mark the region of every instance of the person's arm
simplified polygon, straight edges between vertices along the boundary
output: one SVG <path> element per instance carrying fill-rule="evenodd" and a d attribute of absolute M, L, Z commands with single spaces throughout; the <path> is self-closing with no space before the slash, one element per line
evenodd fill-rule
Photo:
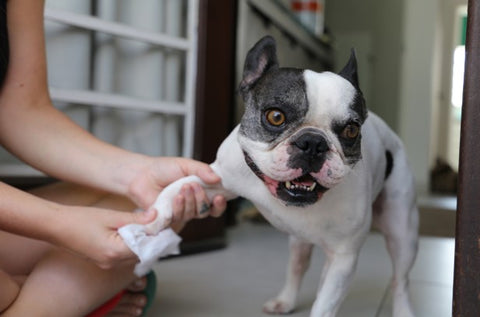
<path fill-rule="evenodd" d="M 57 178 L 97 187 L 115 193 L 126 194 L 132 179 L 141 168 L 149 164 L 152 159 L 145 156 L 131 153 L 103 142 L 94 137 L 77 125 L 62 113 L 53 107 L 48 92 L 43 27 L 43 1 L 11 0 L 7 2 L 8 28 L 10 47 L 10 62 L 0 98 L 0 142 L 10 151 L 29 164 Z"/>
<path fill-rule="evenodd" d="M 126 195 L 144 209 L 148 208 L 162 189 L 174 180 L 194 172 L 206 182 L 215 182 L 219 179 L 206 164 L 186 159 L 154 158 L 129 152 L 98 140 L 53 107 L 48 93 L 43 28 L 43 0 L 8 0 L 7 13 L 10 59 L 5 80 L 0 91 L 0 143 L 24 161 L 44 172 L 57 178 L 98 188 L 114 193 Z M 51 242 L 90 258 L 102 267 L 109 267 L 123 261 L 136 261 L 136 257 L 121 240 L 117 233 L 118 228 L 128 223 L 149 223 L 157 216 L 154 210 L 139 214 L 117 212 L 98 208 L 66 206 L 46 201 L 0 183 L 0 229 Z M 187 187 L 184 195 L 177 198 L 176 210 L 180 220 L 187 220 L 198 215 L 196 211 L 205 199 L 205 193 L 196 191 L 194 186 Z M 211 214 L 217 215 L 225 210 L 225 200 L 221 197 L 215 197 Z"/>
<path fill-rule="evenodd" d="M 10 61 L 4 84 L 0 93 L 0 143 L 6 148 L 28 164 L 56 178 L 104 190 L 109 192 L 128 196 L 141 207 L 145 209 L 153 203 L 157 195 L 169 183 L 185 175 L 195 174 L 208 183 L 214 183 L 220 180 L 206 164 L 186 159 L 155 158 L 130 152 L 101 141 L 77 125 L 53 106 L 48 92 L 43 22 L 43 1 L 19 0 L 9 0 L 7 4 L 8 30 L 10 45 Z M 217 214 L 225 209 L 224 199 L 216 198 L 213 202 L 213 213 Z"/>
<path fill-rule="evenodd" d="M 0 229 L 27 237 L 42 240 L 67 249 L 89 259 L 102 268 L 108 268 L 121 264 L 134 263 L 139 260 L 126 245 L 118 234 L 117 229 L 122 226 L 131 223 L 147 224 L 155 218 L 156 214 L 153 210 L 141 213 L 118 212 L 94 207 L 67 206 L 39 198 L 0 182 Z"/>

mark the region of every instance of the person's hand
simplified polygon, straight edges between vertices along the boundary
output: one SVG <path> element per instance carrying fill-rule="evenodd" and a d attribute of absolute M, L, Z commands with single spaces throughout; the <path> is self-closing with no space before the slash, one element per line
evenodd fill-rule
<path fill-rule="evenodd" d="M 196 175 L 207 184 L 215 184 L 221 181 L 219 176 L 215 174 L 208 164 L 185 158 L 164 157 L 154 159 L 153 162 L 135 177 L 129 188 L 129 197 L 142 208 L 146 210 L 154 203 L 158 195 L 164 188 L 177 179 L 190 175 Z M 223 213 L 226 207 L 226 199 L 222 196 L 216 196 L 210 201 L 202 187 L 196 183 L 184 184 L 179 194 L 174 198 L 173 207 L 173 222 L 184 222 L 194 218 L 203 218 L 209 216 L 218 217 Z"/>
<path fill-rule="evenodd" d="M 127 246 L 116 230 L 125 225 L 132 223 L 146 224 L 153 221 L 156 216 L 156 211 L 153 209 L 143 212 L 123 212 L 91 207 L 83 207 L 61 206 L 60 208 L 69 208 L 60 214 L 59 219 L 55 220 L 58 229 L 51 242 L 57 245 L 65 248 L 96 263 L 100 268 L 107 269 L 120 265 L 134 264 L 138 262 L 138 258 Z"/>

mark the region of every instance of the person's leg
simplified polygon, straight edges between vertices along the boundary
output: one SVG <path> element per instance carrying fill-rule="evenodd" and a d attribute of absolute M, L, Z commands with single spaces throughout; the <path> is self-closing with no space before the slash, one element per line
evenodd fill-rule
<path fill-rule="evenodd" d="M 91 188 L 70 183 L 62 182 L 56 182 L 46 185 L 37 187 L 30 190 L 27 192 L 39 197 L 62 204 L 69 205 L 88 206 L 92 206 L 105 197 L 111 195 L 105 192 Z"/>
<path fill-rule="evenodd" d="M 0 270 L 0 286 L 1 284 L 0 291 L 0 314 L 8 307 L 13 303 L 18 294 L 20 290 L 20 285 L 9 275 L 5 271 Z"/>
<path fill-rule="evenodd" d="M 108 271 L 97 268 L 94 264 L 62 250 L 53 250 L 50 245 L 38 241 L 0 232 L 0 268 L 5 269 L 8 274 L 30 274 L 21 290 L 17 300 L 5 313 L 5 315 L 28 315 L 29 309 L 35 309 L 35 316 L 43 312 L 56 315 L 74 315 L 78 313 L 85 314 L 106 301 L 130 283 L 137 281 L 144 285 L 144 279 L 134 279 L 132 266 Z M 114 196 L 101 192 L 75 185 L 63 183 L 57 183 L 32 190 L 32 193 L 43 198 L 65 204 L 78 205 L 92 205 L 126 211 L 130 211 L 136 207 L 127 199 Z M 132 292 L 124 297 L 117 307 L 117 311 L 127 315 L 135 316 L 145 304 L 145 296 Z M 32 300 L 39 304 L 39 308 L 31 304 Z M 74 303 L 74 305 L 59 305 L 59 303 Z M 131 288 L 140 289 L 137 287 L 132 284 Z"/>
<path fill-rule="evenodd" d="M 5 311 L 4 316 L 84 316 L 107 301 L 134 280 L 133 267 L 129 266 L 116 268 L 109 270 L 104 270 L 96 266 L 95 264 L 70 253 L 58 250 L 54 250 L 46 255 L 34 268 L 23 285 L 17 298 L 11 306 Z"/>
<path fill-rule="evenodd" d="M 16 277 L 24 276 L 30 273 L 32 269 L 49 250 L 52 250 L 52 246 L 46 243 L 5 232 L 0 230 L 0 313 L 8 307 L 15 299 L 20 291 L 20 287 L 24 280 Z"/>

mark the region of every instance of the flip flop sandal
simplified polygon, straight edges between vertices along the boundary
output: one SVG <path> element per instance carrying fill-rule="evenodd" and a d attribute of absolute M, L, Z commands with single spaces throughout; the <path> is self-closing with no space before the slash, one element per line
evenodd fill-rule
<path fill-rule="evenodd" d="M 156 277 L 154 271 L 150 271 L 146 276 L 146 285 L 145 290 L 138 292 L 145 295 L 147 300 L 145 305 L 141 316 L 145 316 L 153 301 L 155 297 L 156 291 Z M 86 316 L 87 317 L 103 317 L 113 310 L 122 298 L 127 291 L 128 290 L 122 290 L 108 301 Z"/>

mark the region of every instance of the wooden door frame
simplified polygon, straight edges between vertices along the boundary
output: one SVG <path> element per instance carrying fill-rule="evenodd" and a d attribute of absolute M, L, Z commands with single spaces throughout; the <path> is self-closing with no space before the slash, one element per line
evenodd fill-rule
<path fill-rule="evenodd" d="M 215 158 L 217 149 L 233 128 L 234 100 L 236 90 L 234 86 L 235 76 L 235 52 L 236 34 L 237 0 L 199 0 L 198 57 L 196 95 L 196 108 L 195 129 L 193 157 L 198 160 L 211 164 Z M 226 215 L 219 218 L 210 218 L 190 221 L 181 233 L 183 239 L 182 252 L 190 253 L 213 249 L 227 245 L 222 239 L 225 233 Z"/>

